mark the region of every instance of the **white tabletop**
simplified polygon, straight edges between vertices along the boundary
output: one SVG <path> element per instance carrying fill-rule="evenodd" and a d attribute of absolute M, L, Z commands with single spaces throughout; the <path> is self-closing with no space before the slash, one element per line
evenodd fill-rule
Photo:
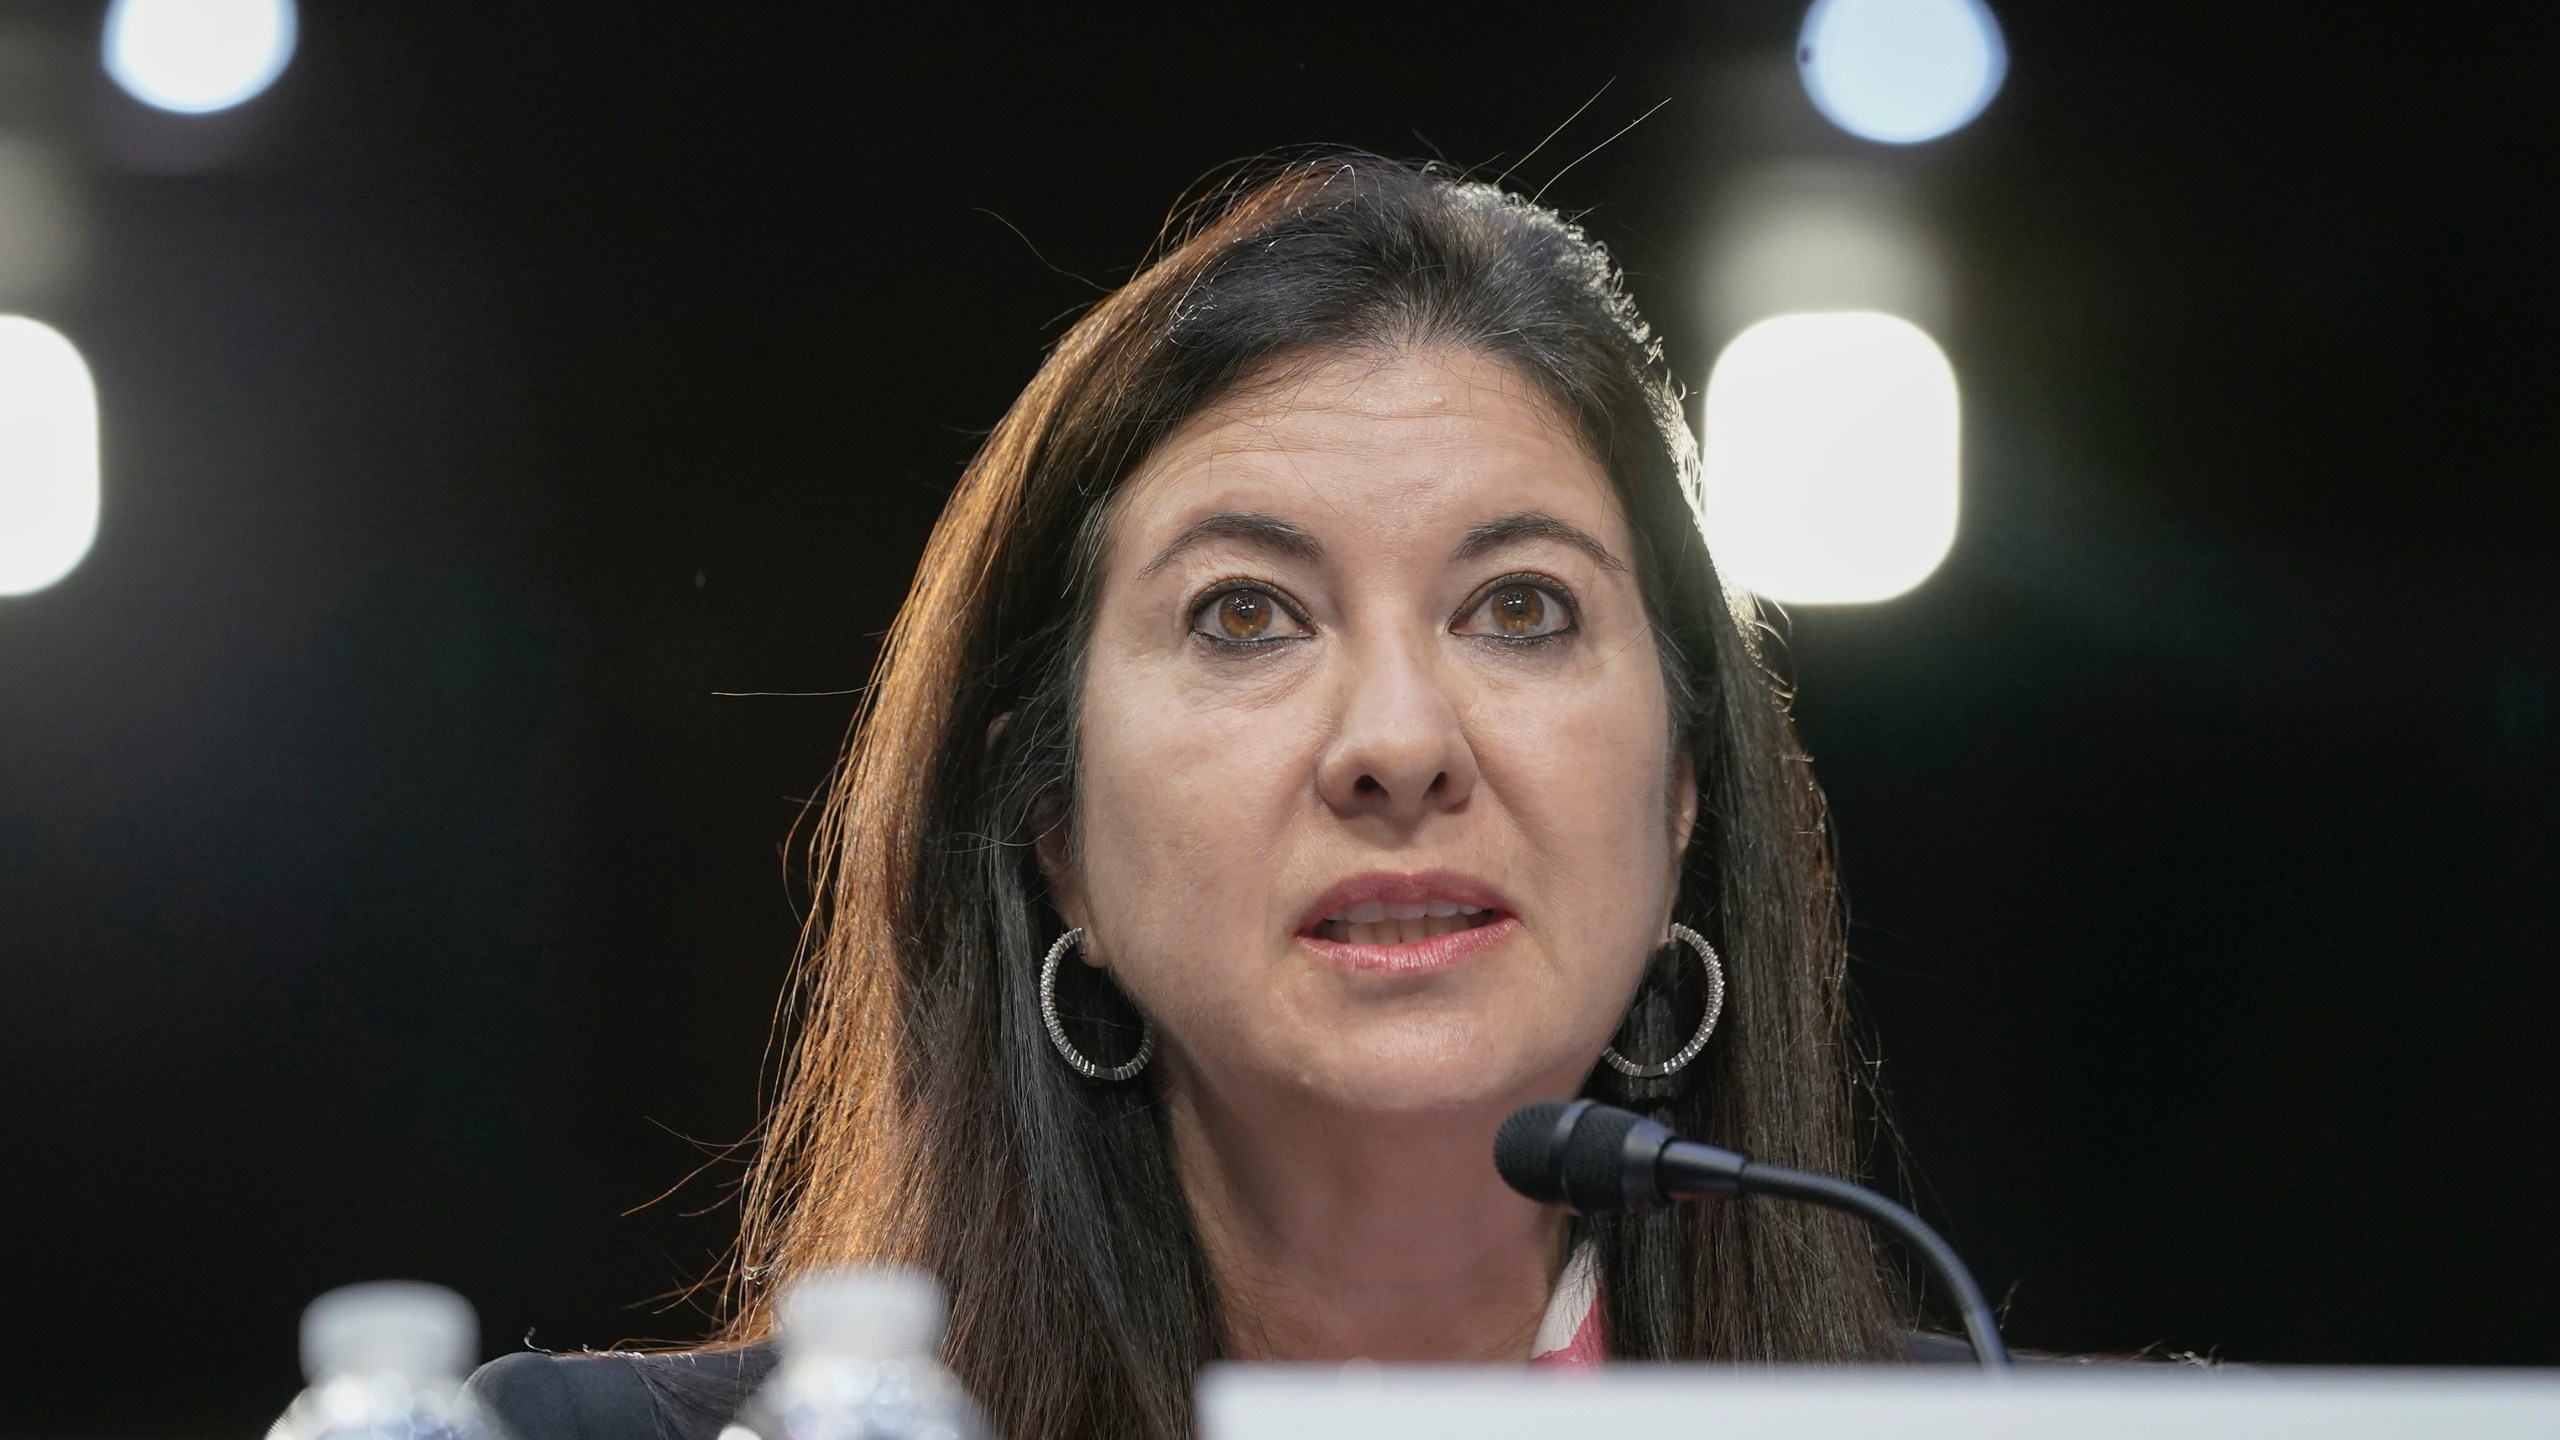
<path fill-rule="evenodd" d="M 2560 1370 L 2366 1370 L 2272 1367 L 2217 1371 L 2189 1366 L 2033 1367 L 1998 1377 L 1959 1367 L 1753 1370 L 1666 1366 L 1616 1366 L 1592 1371 L 1354 1365 L 1348 1366 L 1217 1366 L 1204 1375 L 1200 1390 L 1201 1440 L 1405 1440 L 1441 1436 L 1474 1440 L 1760 1436 L 1799 1440 L 2163 1440 L 2260 1440 L 2295 1436 L 2339 1440 L 2560 1440 Z"/>

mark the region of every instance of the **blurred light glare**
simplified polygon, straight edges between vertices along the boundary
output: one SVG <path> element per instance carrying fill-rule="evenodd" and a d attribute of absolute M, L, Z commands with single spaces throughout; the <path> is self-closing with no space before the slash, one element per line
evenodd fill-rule
<path fill-rule="evenodd" d="M 77 281 L 85 249 L 77 199 L 65 168 L 51 147 L 33 139 L 0 131 L 0 307 L 28 304 L 61 293 Z"/>
<path fill-rule="evenodd" d="M 2007 55 L 1999 24 L 1981 0 L 1816 0 L 1805 16 L 1797 56 L 1807 92 L 1823 115 L 1848 133 L 1883 143 L 1912 144 L 1939 138 L 1969 123 L 1989 104 L 2005 77 Z"/>
<path fill-rule="evenodd" d="M 1775 601 L 1810 604 L 1875 602 L 1901 595 L 1931 575 L 1952 546 L 1958 517 L 1959 401 L 1954 372 L 1935 341 L 1911 322 L 1879 311 L 1782 315 L 1759 322 L 1734 338 L 1717 359 L 1705 392 L 1702 522 L 1710 550 L 1728 582 Z"/>
<path fill-rule="evenodd" d="M 96 533 L 100 507 L 97 402 L 90 371 L 75 346 L 52 327 L 23 316 L 0 316 L 0 596 L 25 594 L 45 588 L 67 575 L 87 553 Z"/>
<path fill-rule="evenodd" d="M 1730 336 L 1763 318 L 1788 313 L 1872 310 L 1904 316 L 1925 327 L 1945 322 L 1949 306 L 1939 248 L 1915 215 L 1903 188 L 1867 165 L 1793 163 L 1749 172 L 1729 181 L 1717 200 L 1718 216 L 1706 286 L 1709 316 L 1716 334 Z"/>
<path fill-rule="evenodd" d="M 134 98 L 160 109 L 187 114 L 209 113 L 241 104 L 266 90 L 284 69 L 295 48 L 297 24 L 294 0 L 113 0 L 105 21 L 104 58 L 109 75 Z"/>

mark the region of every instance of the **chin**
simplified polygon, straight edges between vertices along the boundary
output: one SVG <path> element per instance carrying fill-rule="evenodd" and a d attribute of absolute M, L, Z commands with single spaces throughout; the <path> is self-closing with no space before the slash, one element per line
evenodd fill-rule
<path fill-rule="evenodd" d="M 1418 1030 L 1410 1025 L 1339 1034 L 1302 1054 L 1298 1082 L 1333 1107 L 1390 1116 L 1502 1110 L 1537 1099 L 1560 1098 L 1580 1081 L 1547 1079 L 1575 1068 L 1557 1056 L 1530 1056 L 1463 1026 Z"/>

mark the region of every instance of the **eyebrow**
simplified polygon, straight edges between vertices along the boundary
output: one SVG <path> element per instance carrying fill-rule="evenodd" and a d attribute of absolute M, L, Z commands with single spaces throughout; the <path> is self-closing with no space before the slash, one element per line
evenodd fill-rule
<path fill-rule="evenodd" d="M 1460 562 L 1478 558 L 1504 546 L 1524 540 L 1544 539 L 1559 542 L 1584 551 L 1597 564 L 1614 571 L 1625 571 L 1627 566 L 1594 536 L 1543 511 L 1530 510 L 1503 516 L 1472 527 L 1454 550 L 1451 559 Z"/>
<path fill-rule="evenodd" d="M 1274 516 L 1257 512 L 1229 511 L 1213 514 L 1190 525 L 1163 548 L 1138 572 L 1141 578 L 1154 574 L 1190 548 L 1217 539 L 1235 540 L 1311 564 L 1322 560 L 1325 548 L 1311 533 Z"/>

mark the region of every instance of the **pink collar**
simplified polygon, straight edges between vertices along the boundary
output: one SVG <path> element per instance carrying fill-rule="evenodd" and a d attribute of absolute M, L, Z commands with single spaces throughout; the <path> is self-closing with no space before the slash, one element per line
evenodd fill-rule
<path fill-rule="evenodd" d="M 1557 1282 L 1535 1340 L 1530 1364 L 1538 1366 L 1591 1367 L 1605 1362 L 1607 1350 L 1607 1324 L 1601 1289 L 1596 1247 L 1587 1237 L 1575 1246 Z"/>

